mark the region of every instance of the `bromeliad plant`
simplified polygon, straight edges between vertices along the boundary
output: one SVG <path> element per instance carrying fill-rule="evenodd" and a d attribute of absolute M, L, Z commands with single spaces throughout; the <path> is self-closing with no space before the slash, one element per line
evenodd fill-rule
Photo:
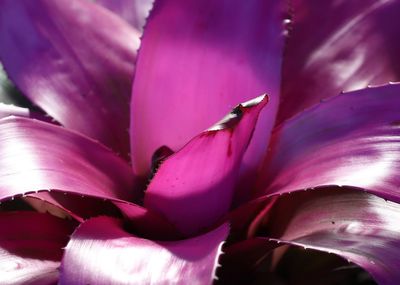
<path fill-rule="evenodd" d="M 0 198 L 2 202 L 0 217 L 0 284 L 211 284 L 371 284 L 367 272 L 378 284 L 398 284 L 400 280 L 400 84 L 388 82 L 400 79 L 398 10 L 400 1 L 357 0 L 353 1 L 281 0 L 156 0 L 139 39 L 149 1 L 131 0 L 99 1 L 77 0 L 0 0 L 0 60 L 8 77 L 32 103 L 31 109 L 0 104 Z M 10 88 L 3 88 L 1 96 L 7 96 Z"/>

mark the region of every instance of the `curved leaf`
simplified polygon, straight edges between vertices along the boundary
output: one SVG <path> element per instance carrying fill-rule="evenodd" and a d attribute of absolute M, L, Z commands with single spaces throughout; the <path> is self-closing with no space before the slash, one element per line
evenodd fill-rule
<path fill-rule="evenodd" d="M 27 1 L 3 0 L 0 4 L 0 58 L 10 78 L 26 96 L 64 126 L 81 132 L 111 147 L 116 151 L 127 155 L 129 148 L 127 128 L 129 123 L 129 104 L 135 54 L 138 43 L 137 33 L 126 23 L 102 7 L 83 0 L 67 0 L 53 1 L 49 0 Z"/>
<path fill-rule="evenodd" d="M 139 232 L 152 236 L 158 236 L 166 238 L 178 234 L 175 229 L 155 213 L 129 202 L 135 198 L 136 194 L 130 166 L 112 152 L 96 142 L 60 127 L 24 118 L 12 117 L 0 120 L 0 200 L 6 200 L 18 196 L 33 197 L 47 202 L 66 211 L 79 220 L 101 214 L 119 214 L 113 205 L 117 206 L 131 223 L 135 223 Z"/>
<path fill-rule="evenodd" d="M 283 196 L 277 201 L 262 229 L 258 234 L 268 236 L 273 241 L 296 245 L 336 254 L 357 264 L 366 270 L 381 284 L 387 285 L 400 283 L 400 273 L 398 269 L 400 265 L 400 228 L 398 222 L 400 218 L 400 205 L 383 199 L 370 194 L 348 189 L 333 188 L 316 191 L 301 192 Z"/>
<path fill-rule="evenodd" d="M 294 0 L 292 4 L 293 15 L 282 68 L 282 84 L 281 103 L 277 120 L 280 122 L 317 103 L 322 99 L 334 96 L 343 91 L 349 91 L 367 87 L 367 85 L 376 85 L 385 84 L 391 81 L 400 81 L 400 60 L 397 53 L 400 48 L 398 17 L 400 2 L 391 0 L 379 0 L 328 1 L 310 0 Z"/>
<path fill-rule="evenodd" d="M 243 155 L 251 139 L 257 120 L 258 116 L 268 100 L 266 96 L 261 96 L 253 100 L 242 104 L 237 107 L 219 123 L 197 136 L 179 151 L 171 155 L 161 164 L 145 193 L 144 205 L 149 208 L 161 213 L 180 229 L 184 233 L 190 235 L 203 230 L 215 224 L 223 215 L 227 213 L 231 205 L 234 189 Z"/>
<path fill-rule="evenodd" d="M 284 124 L 273 133 L 268 158 L 261 173 L 261 180 L 259 184 L 260 193 L 268 194 L 283 193 L 326 185 L 347 185 L 362 188 L 385 198 L 400 202 L 400 178 L 398 169 L 400 165 L 400 84 L 394 84 L 374 88 L 370 88 L 341 95 L 308 110 Z"/>
<path fill-rule="evenodd" d="M 0 199 L 30 191 L 57 189 L 68 192 L 118 199 L 130 200 L 134 197 L 133 180 L 130 168 L 128 164 L 109 150 L 96 142 L 60 127 L 30 119 L 14 117 L 10 117 L 0 120 Z"/>
<path fill-rule="evenodd" d="M 255 135 L 255 139 L 250 146 L 242 167 L 250 171 L 257 166 L 265 150 L 270 130 L 274 122 L 278 101 L 281 57 L 283 45 L 283 3 L 275 0 L 248 0 L 245 4 L 238 0 L 231 1 L 195 0 L 157 0 L 147 22 L 140 48 L 133 87 L 131 110 L 131 149 L 135 174 L 144 176 L 148 173 L 152 155 L 159 148 L 165 145 L 175 151 L 179 149 L 194 136 L 211 125 L 227 113 L 236 103 L 246 101 L 260 94 L 267 93 L 271 96 L 270 108 L 261 115 Z"/>
<path fill-rule="evenodd" d="M 73 235 L 65 250 L 65 254 L 62 261 L 60 284 L 115 284 L 119 283 L 128 284 L 186 284 L 190 280 L 190 284 L 212 284 L 219 257 L 221 253 L 221 247 L 228 234 L 228 227 L 224 225 L 213 231 L 201 236 L 192 239 L 170 242 L 162 242 L 152 241 L 136 237 L 124 231 L 119 221 L 111 218 L 101 217 L 91 219 L 81 225 Z"/>

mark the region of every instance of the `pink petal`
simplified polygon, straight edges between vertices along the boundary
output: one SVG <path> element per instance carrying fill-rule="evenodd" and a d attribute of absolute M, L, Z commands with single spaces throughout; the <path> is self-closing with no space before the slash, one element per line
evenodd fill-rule
<path fill-rule="evenodd" d="M 245 151 L 249 143 L 255 127 L 259 113 L 267 103 L 267 97 L 261 96 L 235 108 L 229 115 L 216 125 L 197 136 L 179 151 L 167 158 L 161 165 L 146 190 L 144 203 L 146 207 L 154 210 L 164 215 L 184 233 L 190 235 L 203 230 L 215 224 L 229 210 L 240 165 Z"/>
<path fill-rule="evenodd" d="M 265 194 L 284 193 L 327 185 L 347 185 L 362 188 L 385 198 L 400 202 L 400 178 L 398 169 L 400 164 L 400 130 L 399 126 L 400 118 L 400 84 L 395 84 L 374 88 L 370 88 L 341 95 L 308 110 L 279 127 L 273 134 L 271 142 L 271 149 L 262 172 L 258 195 Z"/>
<path fill-rule="evenodd" d="M 127 155 L 129 147 L 127 130 L 129 122 L 129 104 L 135 54 L 138 43 L 137 32 L 126 23 L 105 9 L 87 1 L 81 0 L 53 0 L 23 1 L 3 0 L 0 5 L 0 58 L 9 76 L 22 92 L 51 116 L 66 127 L 79 131 Z"/>
<path fill-rule="evenodd" d="M 142 30 L 149 12 L 153 4 L 153 0 L 95 0 L 95 2 L 103 6 L 118 15 L 132 25 L 137 31 Z"/>
<path fill-rule="evenodd" d="M 62 263 L 61 271 L 60 284 L 156 284 L 212 284 L 221 251 L 221 247 L 228 234 L 228 226 L 224 225 L 213 231 L 201 236 L 191 239 L 172 242 L 157 242 L 136 237 L 124 231 L 120 222 L 114 219 L 102 217 L 89 220 L 81 225 L 72 236 L 70 241 L 66 248 Z"/>
<path fill-rule="evenodd" d="M 128 200 L 134 198 L 133 180 L 130 167 L 126 162 L 101 145 L 87 138 L 57 126 L 25 118 L 11 117 L 0 120 L 0 199 L 32 191 L 54 189 L 81 194 Z"/>
<path fill-rule="evenodd" d="M 319 191 L 301 192 L 291 195 L 282 196 L 275 205 L 274 209 L 270 213 L 271 217 L 260 234 L 264 234 L 270 237 L 272 241 L 281 242 L 319 250 L 336 254 L 362 267 L 372 275 L 378 283 L 383 285 L 400 284 L 400 230 L 399 224 L 400 214 L 400 205 L 396 203 L 387 201 L 370 194 L 348 189 L 343 190 L 334 188 L 332 189 L 323 189 Z"/>
<path fill-rule="evenodd" d="M 243 102 L 267 92 L 271 98 L 270 108 L 263 113 L 255 134 L 255 139 L 250 146 L 243 167 L 253 169 L 258 165 L 266 146 L 277 109 L 280 80 L 280 68 L 283 43 L 282 27 L 284 5 L 278 0 L 250 0 L 244 3 L 238 0 L 227 1 L 199 0 L 157 0 L 146 25 L 138 59 L 133 87 L 131 111 L 131 149 L 133 156 L 133 167 L 136 175 L 145 175 L 149 172 L 151 158 L 154 152 L 164 144 L 175 152 L 194 136 L 214 123 L 239 102 Z"/>
<path fill-rule="evenodd" d="M 72 231 L 72 224 L 68 221 L 53 217 L 49 215 L 32 212 L 0 212 L 0 284 L 28 284 L 32 285 L 53 284 L 58 280 L 58 269 L 63 252 L 62 248 L 66 246 L 69 236 Z"/>
<path fill-rule="evenodd" d="M 60 127 L 24 118 L 11 117 L 0 120 L 0 200 L 5 200 L 24 195 L 45 201 L 65 211 L 79 220 L 101 214 L 116 214 L 114 203 L 129 220 L 137 225 L 139 232 L 143 232 L 150 236 L 159 236 L 168 238 L 177 234 L 175 229 L 155 213 L 127 201 L 132 200 L 136 195 L 131 168 L 127 163 L 112 152 L 96 142 Z M 46 192 L 34 193 L 42 190 Z"/>
<path fill-rule="evenodd" d="M 322 99 L 337 95 L 343 90 L 348 91 L 363 88 L 370 84 L 377 85 L 400 80 L 400 61 L 398 55 L 400 44 L 399 38 L 400 28 L 398 16 L 400 7 L 400 1 L 377 1 L 373 0 L 339 1 L 295 0 L 292 4 L 293 17 L 286 47 L 283 63 L 281 103 L 277 121 L 280 122 L 317 103 Z"/>

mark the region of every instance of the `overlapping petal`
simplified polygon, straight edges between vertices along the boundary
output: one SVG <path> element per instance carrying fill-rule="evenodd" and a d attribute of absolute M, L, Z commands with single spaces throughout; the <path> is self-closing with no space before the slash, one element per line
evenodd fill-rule
<path fill-rule="evenodd" d="M 10 78 L 26 96 L 64 126 L 81 132 L 101 142 L 126 155 L 129 150 L 128 134 L 130 93 L 136 50 L 138 46 L 137 32 L 117 16 L 102 7 L 84 0 L 67 0 L 53 1 L 49 0 L 27 1 L 3 0 L 0 4 L 0 58 Z"/>
<path fill-rule="evenodd" d="M 292 4 L 292 18 L 282 69 L 282 84 L 281 103 L 277 121 L 280 122 L 317 103 L 322 99 L 337 95 L 342 91 L 349 91 L 367 87 L 367 85 L 378 85 L 385 84 L 391 81 L 400 81 L 400 60 L 397 53 L 400 48 L 400 26 L 394 23 L 398 23 L 398 12 L 400 8 L 400 2 L 395 0 L 380 0 L 330 1 L 308 0 L 294 0 Z"/>
<path fill-rule="evenodd" d="M 336 254 L 357 264 L 369 272 L 380 285 L 398 284 L 400 277 L 400 273 L 398 269 L 400 265 L 400 228 L 398 222 L 400 218 L 400 205 L 357 190 L 334 188 L 317 191 L 301 192 L 289 195 L 282 196 L 275 205 L 271 213 L 275 219 L 267 219 L 262 230 L 259 234 L 270 237 L 272 241 L 279 242 L 306 247 Z"/>
<path fill-rule="evenodd" d="M 194 136 L 211 125 L 223 116 L 239 102 L 243 102 L 267 92 L 271 98 L 270 106 L 261 116 L 255 135 L 255 139 L 250 146 L 242 168 L 254 168 L 261 158 L 268 140 L 269 131 L 273 125 L 278 103 L 281 58 L 283 45 L 283 18 L 284 4 L 274 0 L 225 1 L 169 0 L 157 0 L 145 28 L 137 63 L 133 87 L 131 111 L 131 148 L 133 159 L 133 167 L 136 174 L 145 176 L 148 172 L 152 155 L 159 147 L 166 145 L 175 152 Z"/>
<path fill-rule="evenodd" d="M 273 133 L 267 161 L 261 175 L 261 181 L 259 187 L 260 193 L 266 194 L 283 193 L 326 185 L 347 185 L 361 188 L 391 200 L 400 202 L 400 178 L 398 170 L 400 163 L 400 129 L 399 125 L 400 115 L 400 84 L 392 84 L 343 94 L 308 110 L 284 124 Z"/>
<path fill-rule="evenodd" d="M 119 221 L 111 218 L 100 217 L 91 219 L 81 225 L 73 235 L 65 250 L 61 270 L 60 284 L 156 284 L 187 284 L 190 279 L 190 284 L 211 284 L 214 279 L 222 244 L 228 236 L 228 226 L 224 225 L 206 234 L 192 239 L 170 242 L 160 242 L 143 239 L 132 235 L 126 232 Z"/>
<path fill-rule="evenodd" d="M 259 114 L 268 101 L 268 97 L 261 96 L 253 100 L 239 105 L 227 116 L 223 120 L 194 138 L 180 150 L 166 159 L 161 165 L 149 185 L 145 193 L 144 205 L 163 214 L 185 234 L 194 234 L 215 224 L 223 215 L 227 213 L 231 205 L 234 190 L 241 162 L 254 130 Z"/>
<path fill-rule="evenodd" d="M 63 252 L 63 248 L 66 246 L 69 236 L 73 231 L 72 223 L 49 215 L 25 211 L 27 212 L 0 212 L 0 284 L 28 284 L 32 285 L 47 284 L 53 284 L 57 282 L 59 273 L 58 270 Z"/>
<path fill-rule="evenodd" d="M 154 0 L 95 0 L 95 2 L 105 7 L 113 12 L 118 15 L 132 25 L 136 30 L 141 31 L 143 28 L 146 19 L 152 6 Z"/>

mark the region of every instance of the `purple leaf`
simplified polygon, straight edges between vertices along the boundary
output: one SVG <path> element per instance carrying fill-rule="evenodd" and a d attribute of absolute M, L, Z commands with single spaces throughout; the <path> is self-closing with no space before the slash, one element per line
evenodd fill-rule
<path fill-rule="evenodd" d="M 118 15 L 129 23 L 136 29 L 139 31 L 142 31 L 146 19 L 153 4 L 153 0 L 93 0 L 97 3 L 105 7 L 113 12 Z"/>
<path fill-rule="evenodd" d="M 170 242 L 160 242 L 143 239 L 132 235 L 123 230 L 121 223 L 117 220 L 105 217 L 91 219 L 81 225 L 73 235 L 65 250 L 65 254 L 62 261 L 60 284 L 115 284 L 119 283 L 130 284 L 186 284 L 190 280 L 190 284 L 211 284 L 215 276 L 215 272 L 221 252 L 221 247 L 228 234 L 228 226 L 224 225 L 206 234 L 192 239 Z"/>
<path fill-rule="evenodd" d="M 252 136 L 259 114 L 268 101 L 267 96 L 261 96 L 253 100 L 239 105 L 219 123 L 194 138 L 180 150 L 166 159 L 161 165 L 146 190 L 144 203 L 146 207 L 161 213 L 165 216 L 185 234 L 191 235 L 215 224 L 229 210 L 241 161 Z"/>
<path fill-rule="evenodd" d="M 20 194 L 30 191 L 57 189 L 62 191 L 95 196 L 100 196 L 104 198 L 129 200 L 134 197 L 131 170 L 128 164 L 109 150 L 94 141 L 58 126 L 24 118 L 11 117 L 0 120 L 0 199 Z"/>
<path fill-rule="evenodd" d="M 283 43 L 283 4 L 275 0 L 248 0 L 244 5 L 242 1 L 157 0 L 147 22 L 138 57 L 132 95 L 131 116 L 131 148 L 135 174 L 143 176 L 148 173 L 152 155 L 156 150 L 164 145 L 176 151 L 197 134 L 211 125 L 223 116 L 239 102 L 243 102 L 267 92 L 271 98 L 270 106 L 260 117 L 254 140 L 250 146 L 243 166 L 244 170 L 254 170 L 260 160 L 265 149 L 277 109 L 278 101 L 281 58 Z"/>
<path fill-rule="evenodd" d="M 398 284 L 400 280 L 400 232 L 399 222 L 400 216 L 400 205 L 383 199 L 371 194 L 349 189 L 331 188 L 318 191 L 300 192 L 294 194 L 282 196 L 269 214 L 275 218 L 268 220 L 260 230 L 259 235 L 269 236 L 271 241 L 286 243 L 336 254 L 357 264 L 370 273 L 380 285 Z"/>
<path fill-rule="evenodd" d="M 87 1 L 81 0 L 53 0 L 23 1 L 3 0 L 0 5 L 0 58 L 10 78 L 26 96 L 64 126 L 81 132 L 111 147 L 116 151 L 127 155 L 129 148 L 127 128 L 129 123 L 129 104 L 136 49 L 138 45 L 138 34 L 126 23 L 105 9 Z"/>
<path fill-rule="evenodd" d="M 136 194 L 130 166 L 112 152 L 96 142 L 60 127 L 24 118 L 9 117 L 0 121 L 0 200 L 5 200 L 17 196 L 24 195 L 45 201 L 67 212 L 79 220 L 95 215 L 104 214 L 109 214 L 114 212 L 111 202 L 116 205 L 129 220 L 137 224 L 139 232 L 152 236 L 163 236 L 167 238 L 177 235 L 177 231 L 162 218 L 155 213 L 129 202 L 133 200 Z M 43 190 L 47 192 L 34 193 Z"/>
<path fill-rule="evenodd" d="M 281 122 L 286 119 L 326 98 L 337 95 L 342 91 L 348 91 L 363 88 L 370 84 L 375 85 L 385 84 L 391 81 L 400 81 L 400 60 L 398 54 L 400 47 L 400 25 L 393 23 L 398 23 L 400 1 L 387 1 L 363 0 L 341 1 L 296 0 L 292 4 L 293 16 L 283 61 L 281 104 L 277 120 Z"/>
<path fill-rule="evenodd" d="M 276 129 L 272 136 L 269 155 L 261 175 L 259 194 L 268 194 L 283 193 L 327 185 L 347 185 L 362 188 L 385 198 L 400 202 L 400 176 L 397 170 L 400 164 L 400 130 L 399 126 L 400 118 L 400 84 L 394 84 L 385 86 L 367 89 L 343 94 L 306 111 Z"/>
<path fill-rule="evenodd" d="M 53 284 L 58 281 L 58 269 L 63 252 L 62 248 L 64 248 L 73 229 L 71 222 L 48 215 L 28 211 L 26 212 L 0 212 L 0 284 L 28 284 L 32 285 Z"/>

